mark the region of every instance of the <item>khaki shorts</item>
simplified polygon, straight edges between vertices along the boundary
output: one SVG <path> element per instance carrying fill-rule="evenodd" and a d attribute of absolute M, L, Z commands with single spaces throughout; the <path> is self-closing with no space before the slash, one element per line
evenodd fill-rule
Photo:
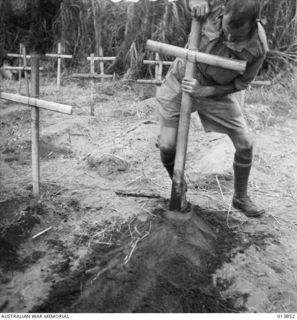
<path fill-rule="evenodd" d="M 230 133 L 234 132 L 239 133 L 247 133 L 248 129 L 242 113 L 240 105 L 234 93 L 218 98 L 206 98 L 202 97 L 193 99 L 192 112 L 197 111 L 205 131 L 208 132 L 212 131 L 222 133 Z M 157 95 L 159 119 L 162 126 L 177 128 L 179 120 L 182 93 L 180 81 L 177 78 L 172 70 L 168 72 L 168 73 L 162 85 L 158 88 Z"/>

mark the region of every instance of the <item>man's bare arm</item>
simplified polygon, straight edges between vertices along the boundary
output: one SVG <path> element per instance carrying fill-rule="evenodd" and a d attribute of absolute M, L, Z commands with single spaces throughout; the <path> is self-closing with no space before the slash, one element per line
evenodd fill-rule
<path fill-rule="evenodd" d="M 232 93 L 237 92 L 238 90 L 233 83 L 227 84 L 229 85 L 206 86 L 200 86 L 200 85 L 196 79 L 192 78 L 184 78 L 182 81 L 182 90 L 185 92 L 189 93 L 191 96 L 196 97 L 218 97 L 226 95 Z"/>

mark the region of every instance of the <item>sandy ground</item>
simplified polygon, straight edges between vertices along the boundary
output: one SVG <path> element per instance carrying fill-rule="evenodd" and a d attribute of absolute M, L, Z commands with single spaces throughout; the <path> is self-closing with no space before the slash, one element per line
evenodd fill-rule
<path fill-rule="evenodd" d="M 41 98 L 72 105 L 74 113 L 70 116 L 43 110 L 40 117 L 41 196 L 37 204 L 32 196 L 31 157 L 31 115 L 28 107 L 0 100 L 1 134 L 0 253 L 0 312 L 254 312 L 297 312 L 297 214 L 296 210 L 297 190 L 297 113 L 292 113 L 277 121 L 267 105 L 245 105 L 247 120 L 252 126 L 256 141 L 254 162 L 250 182 L 250 193 L 257 203 L 266 208 L 266 214 L 261 219 L 249 219 L 230 207 L 233 187 L 232 167 L 233 147 L 227 137 L 217 134 L 204 134 L 197 116 L 192 116 L 186 170 L 188 186 L 188 198 L 192 205 L 192 211 L 184 215 L 168 211 L 171 183 L 159 160 L 159 152 L 156 146 L 159 128 L 154 112 L 156 102 L 147 89 L 116 83 L 105 84 L 97 83 L 95 93 L 91 95 L 88 82 L 67 82 L 58 93 L 53 84 L 43 81 L 41 89 Z M 1 83 L 6 91 L 15 91 L 16 83 L 9 81 Z M 89 116 L 91 103 L 95 109 L 95 117 Z M 32 237 L 47 228 L 52 229 L 36 238 Z"/>

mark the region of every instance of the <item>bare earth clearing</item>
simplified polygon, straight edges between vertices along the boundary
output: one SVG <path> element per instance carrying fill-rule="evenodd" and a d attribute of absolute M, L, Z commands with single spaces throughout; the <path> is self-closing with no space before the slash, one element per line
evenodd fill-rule
<path fill-rule="evenodd" d="M 37 206 L 32 199 L 31 170 L 31 117 L 29 108 L 0 100 L 1 130 L 0 262 L 0 312 L 275 312 L 297 312 L 297 209 L 297 114 L 296 110 L 277 119 L 269 107 L 255 104 L 245 106 L 248 120 L 256 134 L 255 158 L 250 181 L 250 193 L 257 202 L 266 208 L 266 215 L 260 219 L 248 219 L 240 213 L 230 209 L 233 186 L 232 170 L 233 146 L 224 135 L 204 133 L 197 118 L 193 117 L 190 133 L 186 173 L 189 188 L 188 197 L 193 206 L 193 211 L 183 216 L 168 211 L 171 183 L 159 160 L 159 152 L 156 146 L 159 128 L 154 115 L 156 101 L 134 87 L 118 83 L 96 84 L 95 105 L 95 117 L 88 116 L 91 97 L 88 81 L 68 83 L 58 93 L 50 80 L 43 80 L 40 91 L 42 99 L 74 105 L 73 115 L 69 116 L 41 110 L 41 198 Z M 4 80 L 0 90 L 14 92 L 18 84 Z M 36 239 L 31 237 L 49 227 L 53 228 Z"/>

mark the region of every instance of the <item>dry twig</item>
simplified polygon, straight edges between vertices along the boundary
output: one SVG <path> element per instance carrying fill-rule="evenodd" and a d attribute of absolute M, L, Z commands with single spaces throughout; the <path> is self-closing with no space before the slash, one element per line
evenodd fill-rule
<path fill-rule="evenodd" d="M 143 120 L 136 125 L 129 129 L 119 134 L 104 141 L 97 145 L 100 146 L 101 146 L 107 143 L 108 142 L 113 141 L 117 138 L 122 137 L 135 130 L 140 126 L 144 124 L 158 124 L 158 122 L 157 121 L 149 120 Z"/>
<path fill-rule="evenodd" d="M 140 192 L 126 191 L 119 190 L 114 192 L 120 196 L 136 197 L 153 198 L 161 198 L 161 196 L 157 194 L 145 194 Z"/>
<path fill-rule="evenodd" d="M 42 231 L 32 237 L 32 239 L 36 239 L 38 237 L 51 230 L 52 228 L 52 226 L 49 227 Z"/>
<path fill-rule="evenodd" d="M 127 264 L 130 260 L 137 246 L 137 244 L 150 234 L 151 228 L 151 223 L 150 221 L 150 226 L 148 231 L 145 232 L 143 236 L 139 237 L 134 237 L 131 232 L 130 225 L 129 226 L 130 234 L 133 240 L 135 241 L 132 241 L 132 247 L 129 254 L 125 257 L 124 262 L 124 264 Z M 135 231 L 140 235 L 142 234 L 138 231 L 136 225 L 135 227 Z"/>
<path fill-rule="evenodd" d="M 226 203 L 223 193 L 219 180 L 216 174 L 216 179 L 221 195 L 224 203 L 225 202 Z"/>

